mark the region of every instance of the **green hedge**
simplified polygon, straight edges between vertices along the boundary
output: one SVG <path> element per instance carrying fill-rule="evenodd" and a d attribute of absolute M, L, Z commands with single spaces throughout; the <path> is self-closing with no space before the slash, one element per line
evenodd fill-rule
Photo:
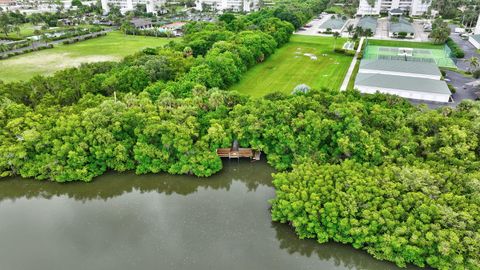
<path fill-rule="evenodd" d="M 452 51 L 453 55 L 457 58 L 464 58 L 465 54 L 465 53 L 461 47 L 460 49 L 460 46 L 450 38 L 448 38 L 446 43 Z"/>

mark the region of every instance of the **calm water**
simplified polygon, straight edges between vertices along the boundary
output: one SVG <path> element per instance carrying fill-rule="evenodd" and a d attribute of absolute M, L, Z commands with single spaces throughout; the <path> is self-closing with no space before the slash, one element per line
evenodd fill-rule
<path fill-rule="evenodd" d="M 98 178 L 92 183 L 62 184 L 29 180 L 12 179 L 0 181 L 0 270 L 28 270 L 87 269 L 91 270 L 150 269 L 190 269 L 194 270 L 213 269 L 243 270 L 264 269 L 366 269 L 373 270 L 398 269 L 394 265 L 375 260 L 365 253 L 344 245 L 336 244 L 320 245 L 311 240 L 299 240 L 288 226 L 271 222 L 268 200 L 274 197 L 274 190 L 271 184 L 272 169 L 264 163 L 236 162 L 227 162 L 223 172 L 206 180 L 191 177 L 160 175 L 138 176 L 131 174 L 109 174 Z"/>

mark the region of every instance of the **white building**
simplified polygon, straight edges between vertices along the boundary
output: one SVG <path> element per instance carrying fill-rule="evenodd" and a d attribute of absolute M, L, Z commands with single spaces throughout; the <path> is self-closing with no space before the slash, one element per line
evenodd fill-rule
<path fill-rule="evenodd" d="M 479 35 L 480 33 L 480 16 L 479 16 L 476 26 L 474 30 L 474 34 L 477 35 Z"/>
<path fill-rule="evenodd" d="M 412 16 L 417 16 L 422 15 L 427 12 L 431 4 L 431 0 L 371 0 L 376 3 L 372 6 L 368 3 L 370 0 L 360 0 L 359 7 L 357 11 L 357 15 L 378 15 L 381 13 L 386 13 L 393 9 L 400 9 Z"/>
<path fill-rule="evenodd" d="M 254 11 L 259 9 L 260 0 L 195 0 L 195 8 L 200 11 L 206 8 L 210 8 L 212 10 L 221 11 L 225 10 L 249 12 Z"/>
<path fill-rule="evenodd" d="M 118 6 L 120 9 L 121 13 L 125 13 L 125 12 L 134 10 L 138 4 L 147 6 L 146 7 L 146 11 L 150 13 L 154 13 L 158 11 L 164 6 L 167 1 L 168 0 L 101 0 L 102 8 L 104 12 L 104 13 L 108 13 L 110 10 L 110 5 Z"/>
<path fill-rule="evenodd" d="M 469 37 L 469 41 L 476 49 L 480 49 L 480 35 L 478 34 L 470 36 Z"/>
<path fill-rule="evenodd" d="M 356 78 L 354 88 L 363 93 L 372 94 L 378 92 L 388 94 L 397 95 L 401 97 L 418 100 L 422 100 L 438 102 L 449 102 L 451 93 L 445 81 L 440 80 L 441 74 L 435 63 L 392 60 L 362 60 L 359 71 Z"/>

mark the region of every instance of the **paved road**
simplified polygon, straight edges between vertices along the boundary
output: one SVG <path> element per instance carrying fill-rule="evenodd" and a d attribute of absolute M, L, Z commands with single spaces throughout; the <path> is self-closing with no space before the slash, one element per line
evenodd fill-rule
<path fill-rule="evenodd" d="M 452 95 L 453 98 L 455 103 L 459 104 L 462 100 L 467 99 L 475 99 L 476 97 L 474 93 L 479 88 L 472 86 L 468 85 L 468 83 L 470 83 L 474 81 L 476 81 L 476 79 L 469 77 L 465 77 L 464 75 L 451 71 L 447 71 L 447 73 L 446 78 L 450 80 L 449 84 L 451 84 L 457 89 L 456 93 Z"/>
<path fill-rule="evenodd" d="M 39 46 L 54 45 L 59 44 L 66 40 L 73 39 L 71 38 L 66 38 L 59 40 L 51 41 L 47 43 L 40 41 L 34 42 L 33 47 L 32 45 L 25 47 L 20 48 L 4 52 L 0 52 L 0 55 L 6 55 L 10 53 L 23 52 L 29 49 L 38 48 Z M 107 29 L 100 32 L 93 33 L 74 37 L 75 38 L 83 38 L 96 35 L 100 33 L 107 33 L 112 31 L 112 29 Z"/>
<path fill-rule="evenodd" d="M 476 48 L 467 40 L 463 40 L 458 33 L 454 33 L 454 28 L 458 26 L 452 25 L 450 25 L 452 32 L 450 36 L 464 51 L 466 56 L 462 59 L 458 59 L 457 64 L 456 62 L 457 65 L 461 70 L 468 71 L 470 67 L 468 62 L 467 60 L 472 57 L 476 57 L 480 59 L 480 54 L 478 53 Z"/>

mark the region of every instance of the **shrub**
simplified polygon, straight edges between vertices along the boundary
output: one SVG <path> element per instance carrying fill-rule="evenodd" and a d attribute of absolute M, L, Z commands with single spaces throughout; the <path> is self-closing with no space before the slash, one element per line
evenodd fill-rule
<path fill-rule="evenodd" d="M 397 34 L 398 38 L 399 38 L 403 39 L 407 37 L 408 33 L 404 32 L 400 32 Z"/>
<path fill-rule="evenodd" d="M 475 79 L 479 79 L 480 77 L 480 69 L 476 69 L 478 70 L 475 70 L 472 74 Z"/>
<path fill-rule="evenodd" d="M 457 89 L 451 84 L 447 84 L 448 87 L 452 94 L 455 94 L 457 91 Z"/>
<path fill-rule="evenodd" d="M 451 50 L 454 57 L 455 56 L 457 58 L 464 58 L 465 54 L 465 53 L 461 47 L 454 41 L 450 38 L 448 38 L 446 43 Z"/>

